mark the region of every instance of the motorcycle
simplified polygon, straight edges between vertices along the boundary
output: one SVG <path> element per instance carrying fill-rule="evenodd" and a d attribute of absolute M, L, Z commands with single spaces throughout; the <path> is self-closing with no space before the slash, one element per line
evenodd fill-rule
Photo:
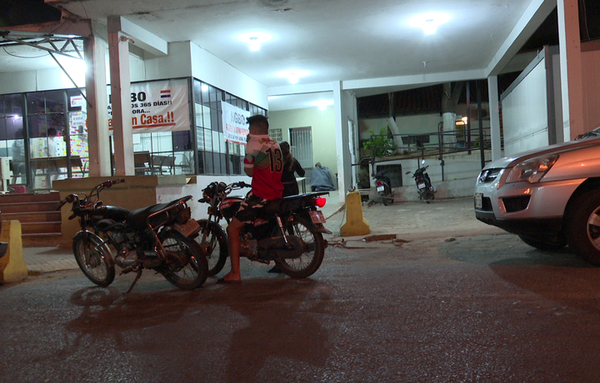
<path fill-rule="evenodd" d="M 373 178 L 375 180 L 377 193 L 379 194 L 381 202 L 386 206 L 394 203 L 394 194 L 392 191 L 391 186 L 390 179 L 385 175 L 386 171 L 380 171 L 374 175 Z"/>
<path fill-rule="evenodd" d="M 161 274 L 172 284 L 182 289 L 191 290 L 201 286 L 207 278 L 207 260 L 196 242 L 188 238 L 201 229 L 193 218 L 187 203 L 193 196 L 183 197 L 167 203 L 153 205 L 131 211 L 121 207 L 104 205 L 100 199 L 100 191 L 125 181 L 122 179 L 104 181 L 95 186 L 89 194 L 81 193 L 69 195 L 61 201 L 58 210 L 67 203 L 71 203 L 73 213 L 68 219 L 79 218 L 80 229 L 73 238 L 73 252 L 78 265 L 85 276 L 98 286 L 107 287 L 112 283 L 115 277 L 115 265 L 122 267 L 121 275 L 134 271 L 138 273 L 127 293 L 131 291 L 145 269 L 152 269 Z M 111 245 L 117 251 L 115 256 L 111 249 Z"/>
<path fill-rule="evenodd" d="M 433 187 L 429 176 L 426 171 L 429 165 L 425 166 L 425 161 L 423 160 L 420 167 L 413 173 L 413 177 L 415 180 L 419 195 L 419 200 L 425 200 L 429 204 L 435 197 L 435 191 Z M 406 174 L 412 174 L 409 170 Z"/>
<path fill-rule="evenodd" d="M 267 264 L 273 261 L 283 273 L 294 278 L 305 278 L 316 272 L 323 261 L 325 248 L 329 245 L 321 233 L 332 233 L 324 227 L 325 219 L 322 212 L 317 208 L 325 206 L 327 192 L 316 192 L 285 197 L 279 200 L 272 201 L 252 224 L 246 224 L 240 234 L 241 244 L 240 255 L 251 260 Z M 244 197 L 228 195 L 233 191 L 252 186 L 242 181 L 227 185 L 222 182 L 212 182 L 203 191 L 203 196 L 199 202 L 208 204 L 208 218 L 196 220 L 201 228 L 195 240 L 201 247 L 208 259 L 209 269 L 208 274 L 213 277 L 222 270 L 228 256 L 228 243 L 227 234 L 219 222 L 224 219 L 229 225 Z"/>

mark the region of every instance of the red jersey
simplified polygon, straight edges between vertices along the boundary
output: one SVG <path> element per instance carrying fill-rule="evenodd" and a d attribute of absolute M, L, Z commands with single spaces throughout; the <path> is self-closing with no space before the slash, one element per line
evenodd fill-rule
<path fill-rule="evenodd" d="M 282 198 L 283 186 L 281 179 L 283 168 L 283 157 L 279 144 L 267 135 L 251 135 L 246 146 L 246 153 L 244 163 L 244 167 L 253 167 L 252 188 L 252 192 L 257 196 L 269 200 L 273 200 Z"/>

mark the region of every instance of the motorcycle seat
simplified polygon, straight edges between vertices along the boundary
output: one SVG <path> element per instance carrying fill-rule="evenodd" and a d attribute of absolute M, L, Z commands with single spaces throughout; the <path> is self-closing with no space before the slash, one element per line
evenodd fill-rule
<path fill-rule="evenodd" d="M 172 206 L 176 206 L 180 200 L 186 200 L 190 198 L 184 197 L 170 202 L 147 206 L 148 207 L 133 210 L 130 212 L 127 218 L 128 223 L 133 226 L 140 226 L 145 225 L 147 221 L 150 216 L 163 210 L 167 209 Z M 166 211 L 163 213 L 150 218 L 150 225 L 153 227 L 162 225 L 169 218 Z"/>

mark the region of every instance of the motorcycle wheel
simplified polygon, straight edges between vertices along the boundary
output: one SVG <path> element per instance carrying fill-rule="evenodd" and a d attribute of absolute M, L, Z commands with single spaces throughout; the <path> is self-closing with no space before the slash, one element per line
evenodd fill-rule
<path fill-rule="evenodd" d="M 227 235 L 222 227 L 217 223 L 213 221 L 208 222 L 208 227 L 206 219 L 196 220 L 202 228 L 195 240 L 199 244 L 206 256 L 208 265 L 208 276 L 215 276 L 222 270 L 226 262 L 228 255 L 228 244 Z M 202 240 L 204 236 L 204 241 Z"/>
<path fill-rule="evenodd" d="M 95 234 L 90 232 L 78 232 L 73 240 L 73 251 L 77 264 L 86 277 L 95 284 L 102 287 L 107 287 L 113 282 L 115 275 L 115 271 L 114 262 L 110 250 L 104 241 Z"/>
<path fill-rule="evenodd" d="M 281 259 L 275 263 L 281 271 L 292 278 L 305 278 L 315 273 L 318 269 L 323 261 L 325 246 L 325 242 L 321 233 L 316 230 L 312 223 L 301 217 L 294 217 L 293 221 L 285 220 L 284 227 L 286 233 L 300 237 L 306 243 L 306 251 L 300 257 L 292 259 Z M 280 235 L 278 228 L 273 235 Z"/>
<path fill-rule="evenodd" d="M 202 254 L 202 250 L 196 242 L 187 238 L 177 231 L 169 231 L 161 236 L 161 241 L 166 253 L 166 257 L 165 261 L 157 270 L 171 283 L 177 287 L 187 290 L 192 290 L 201 286 L 207 278 L 208 274 L 208 269 L 206 257 Z"/>
<path fill-rule="evenodd" d="M 381 200 L 384 206 L 387 206 L 393 204 L 394 201 L 392 193 L 390 188 L 386 186 L 384 192 L 381 196 Z"/>

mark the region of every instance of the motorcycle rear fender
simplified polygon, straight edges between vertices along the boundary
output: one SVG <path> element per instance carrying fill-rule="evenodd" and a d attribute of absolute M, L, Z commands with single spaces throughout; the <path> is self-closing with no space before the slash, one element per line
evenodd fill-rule
<path fill-rule="evenodd" d="M 316 231 L 322 233 L 328 234 L 332 234 L 333 233 L 326 228 L 325 228 L 323 224 L 315 224 Z"/>

